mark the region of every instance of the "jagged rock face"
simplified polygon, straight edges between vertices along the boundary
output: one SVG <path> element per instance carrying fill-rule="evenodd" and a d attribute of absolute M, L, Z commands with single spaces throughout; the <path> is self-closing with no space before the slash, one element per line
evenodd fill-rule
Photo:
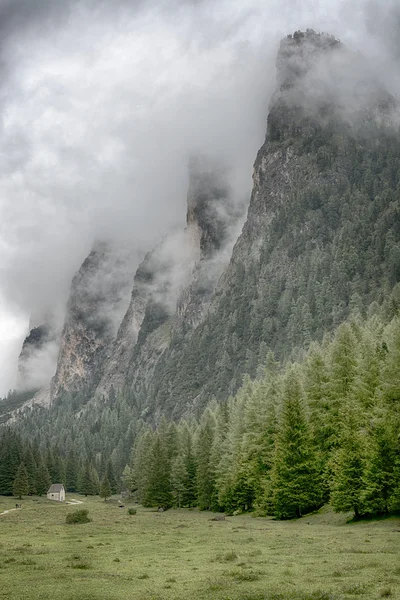
<path fill-rule="evenodd" d="M 106 243 L 97 243 L 72 281 L 70 297 L 67 305 L 66 318 L 62 333 L 56 373 L 51 384 L 51 397 L 55 398 L 62 390 L 77 391 L 84 387 L 87 391 L 94 390 L 97 385 L 107 350 L 115 339 L 117 328 L 126 309 L 132 279 L 133 257 L 129 251 L 117 249 Z"/>

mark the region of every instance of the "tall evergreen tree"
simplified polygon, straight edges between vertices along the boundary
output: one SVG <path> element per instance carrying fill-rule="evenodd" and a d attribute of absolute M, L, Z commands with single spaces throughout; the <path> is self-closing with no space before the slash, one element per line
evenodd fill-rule
<path fill-rule="evenodd" d="M 321 505 L 322 494 L 320 473 L 318 471 L 318 463 L 313 446 L 310 432 L 303 404 L 302 392 L 298 375 L 293 367 L 288 373 L 284 382 L 282 411 L 276 441 L 274 462 L 271 475 L 274 506 L 275 514 L 280 518 L 286 518 L 301 517 L 304 513 Z"/>
<path fill-rule="evenodd" d="M 36 489 L 39 496 L 46 494 L 51 484 L 51 478 L 48 470 L 46 465 L 42 459 L 37 467 L 36 480 Z"/>
<path fill-rule="evenodd" d="M 28 473 L 25 466 L 22 461 L 18 468 L 13 484 L 13 495 L 18 497 L 20 500 L 22 497 L 22 495 L 27 495 L 29 491 L 29 484 Z"/>
<path fill-rule="evenodd" d="M 86 496 L 91 495 L 96 495 L 98 492 L 99 483 L 98 485 L 98 476 L 93 465 L 91 461 L 86 460 L 81 469 L 78 481 L 78 492 Z"/>
<path fill-rule="evenodd" d="M 150 455 L 150 470 L 148 478 L 148 485 L 144 502 L 145 506 L 158 506 L 164 508 L 169 508 L 172 504 L 171 477 L 171 464 L 168 455 L 168 449 L 164 446 L 160 435 L 156 432 Z"/>
<path fill-rule="evenodd" d="M 106 474 L 105 474 L 101 482 L 100 487 L 100 496 L 102 499 L 103 497 L 106 502 L 107 498 L 111 498 L 112 493 L 111 486 Z"/>
<path fill-rule="evenodd" d="M 365 450 L 365 441 L 359 427 L 358 411 L 349 404 L 342 412 L 341 417 L 339 440 L 339 446 L 334 452 L 332 460 L 331 502 L 333 509 L 337 512 L 341 512 L 354 511 L 355 518 L 359 518 L 363 511 L 363 485 Z"/>
<path fill-rule="evenodd" d="M 363 479 L 363 503 L 366 511 L 374 513 L 388 513 L 393 510 L 400 508 L 400 458 L 398 450 L 398 443 L 395 436 L 392 423 L 387 421 L 387 414 L 380 418 L 376 419 L 372 426 L 372 430 L 367 448 L 365 469 Z"/>
<path fill-rule="evenodd" d="M 105 473 L 104 475 L 108 481 L 110 485 L 111 490 L 113 494 L 117 493 L 118 489 L 116 478 L 115 478 L 113 466 L 111 460 L 108 460 L 106 466 Z"/>
<path fill-rule="evenodd" d="M 196 455 L 196 475 L 198 502 L 200 510 L 209 510 L 212 506 L 214 502 L 215 488 L 215 468 L 212 459 L 212 452 L 215 435 L 216 422 L 215 418 L 210 409 L 207 409 L 203 415 L 197 432 Z"/>
<path fill-rule="evenodd" d="M 77 492 L 79 468 L 77 457 L 75 452 L 72 447 L 68 453 L 66 464 L 66 470 L 65 474 L 66 484 L 66 490 L 69 492 Z"/>

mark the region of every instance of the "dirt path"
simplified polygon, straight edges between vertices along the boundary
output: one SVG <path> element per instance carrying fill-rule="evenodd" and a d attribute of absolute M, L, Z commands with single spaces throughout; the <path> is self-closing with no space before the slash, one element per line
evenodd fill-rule
<path fill-rule="evenodd" d="M 74 499 L 71 499 L 71 501 L 66 502 L 66 504 L 71 505 L 78 505 L 83 503 L 82 501 Z"/>
<path fill-rule="evenodd" d="M 4 512 L 0 513 L 0 516 L 7 514 L 10 512 L 18 510 L 21 510 L 18 508 L 12 508 L 14 509 L 5 510 Z"/>

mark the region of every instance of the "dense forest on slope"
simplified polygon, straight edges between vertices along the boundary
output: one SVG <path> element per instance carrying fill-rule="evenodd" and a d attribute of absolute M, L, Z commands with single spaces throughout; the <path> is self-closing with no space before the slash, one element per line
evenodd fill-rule
<path fill-rule="evenodd" d="M 274 124 L 279 107 L 270 112 L 267 141 L 259 153 L 255 166 L 256 178 L 260 183 L 255 186 L 246 225 L 233 253 L 231 263 L 215 293 L 213 303 L 206 319 L 191 336 L 184 328 L 176 331 L 169 350 L 162 358 L 156 370 L 151 387 L 136 390 L 149 398 L 152 411 L 180 415 L 194 403 L 202 407 L 211 394 L 220 399 L 237 390 L 245 372 L 253 378 L 271 348 L 279 359 L 294 358 L 313 340 L 321 340 L 326 331 L 331 331 L 347 318 L 355 307 L 363 311 L 373 302 L 382 303 L 400 278 L 400 208 L 398 199 L 400 180 L 400 135 L 385 128 L 371 130 L 364 135 L 336 124 L 300 123 L 297 129 L 292 122 L 282 131 Z M 264 210 L 271 214 L 262 226 L 258 225 Z M 278 187 L 280 202 L 274 202 L 273 193 Z"/>
<path fill-rule="evenodd" d="M 382 308 L 372 304 L 366 319 L 354 308 L 351 319 L 338 327 L 332 337 L 325 336 L 323 343 L 312 343 L 304 359 L 297 363 L 278 364 L 270 352 L 255 381 L 246 376 L 238 393 L 222 404 L 212 400 L 201 415 L 176 423 L 163 418 L 156 430 L 146 423 L 134 398 L 111 392 L 110 398 L 84 405 L 77 396 L 59 402 L 49 410 L 36 408 L 16 425 L 25 442 L 18 442 L 18 435 L 5 429 L 1 439 L 0 493 L 10 493 L 21 460 L 34 471 L 44 464 L 54 480 L 63 481 L 69 490 L 84 493 L 98 493 L 101 480 L 113 489 L 130 490 L 139 501 L 149 506 L 192 506 L 229 512 L 253 510 L 283 518 L 297 517 L 330 501 L 335 511 L 352 511 L 358 516 L 367 513 L 384 513 L 400 509 L 400 319 L 400 291 L 397 287 Z"/>

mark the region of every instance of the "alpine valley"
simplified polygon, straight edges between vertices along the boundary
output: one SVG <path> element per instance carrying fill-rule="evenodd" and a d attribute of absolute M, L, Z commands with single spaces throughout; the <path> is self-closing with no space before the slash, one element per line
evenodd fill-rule
<path fill-rule="evenodd" d="M 0 494 L 12 494 L 15 483 L 28 474 L 28 493 L 43 493 L 51 480 L 64 483 L 68 492 L 108 495 L 119 490 L 130 492 L 142 505 L 167 508 L 173 505 L 236 512 L 253 510 L 283 518 L 299 517 L 330 502 L 334 510 L 362 515 L 394 512 L 400 508 L 400 150 L 399 107 L 360 54 L 352 52 L 332 36 L 309 30 L 285 37 L 280 44 L 276 62 L 277 84 L 268 109 L 265 140 L 255 159 L 252 194 L 247 207 L 237 202 L 230 171 L 205 155 L 190 159 L 186 229 L 169 233 L 147 253 L 134 273 L 132 253 L 108 240 L 98 240 L 73 279 L 62 330 L 57 330 L 50 313 L 30 331 L 21 351 L 17 389 L 0 402 Z M 35 372 L 49 353 L 56 353 L 57 365 L 46 387 L 36 387 Z"/>

